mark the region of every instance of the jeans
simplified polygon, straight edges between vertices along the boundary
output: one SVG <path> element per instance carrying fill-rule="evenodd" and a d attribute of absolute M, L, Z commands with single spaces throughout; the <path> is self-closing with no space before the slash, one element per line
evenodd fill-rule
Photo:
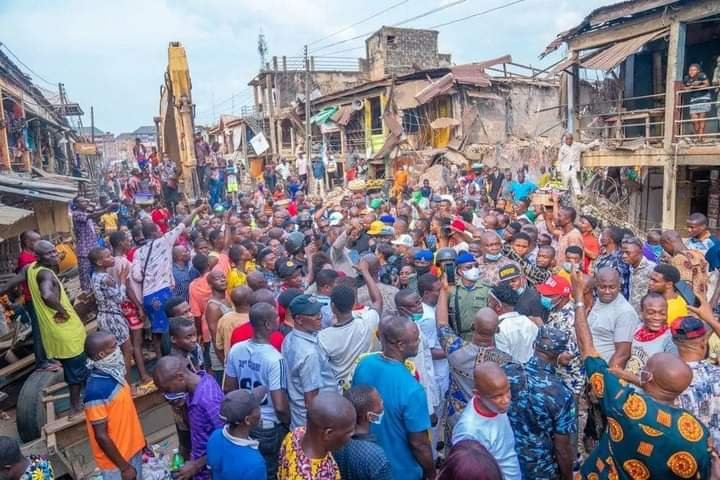
<path fill-rule="evenodd" d="M 135 469 L 137 473 L 136 478 L 141 479 L 143 478 L 142 471 L 142 451 L 140 451 L 128 461 Z M 102 470 L 102 476 L 103 480 L 121 480 L 122 478 L 121 473 L 119 469 L 115 469 L 111 470 Z"/>
<path fill-rule="evenodd" d="M 276 424 L 272 427 L 266 428 L 262 428 L 263 421 L 261 419 L 261 424 L 251 431 L 251 436 L 259 442 L 259 450 L 266 463 L 267 475 L 268 480 L 277 479 L 278 458 L 278 454 L 283 440 L 289 430 L 282 424 Z"/>
<path fill-rule="evenodd" d="M 199 185 L 200 189 L 202 193 L 207 193 L 207 165 L 197 165 L 196 168 Z"/>

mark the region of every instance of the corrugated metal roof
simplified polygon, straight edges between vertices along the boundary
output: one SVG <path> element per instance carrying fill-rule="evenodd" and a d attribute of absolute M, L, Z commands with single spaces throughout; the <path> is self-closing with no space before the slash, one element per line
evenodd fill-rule
<path fill-rule="evenodd" d="M 347 126 L 352 118 L 353 115 L 356 111 L 352 105 L 343 105 L 339 109 L 331 118 L 332 121 L 341 126 Z"/>
<path fill-rule="evenodd" d="M 645 44 L 655 39 L 659 38 L 668 34 L 670 29 L 666 28 L 661 30 L 642 35 L 618 42 L 594 55 L 581 63 L 584 68 L 609 71 L 622 62 L 629 56 L 635 53 Z"/>
<path fill-rule="evenodd" d="M 454 86 L 454 76 L 451 72 L 447 74 L 435 82 L 429 85 L 415 95 L 416 102 L 421 105 L 426 103 L 437 96 L 447 92 Z"/>

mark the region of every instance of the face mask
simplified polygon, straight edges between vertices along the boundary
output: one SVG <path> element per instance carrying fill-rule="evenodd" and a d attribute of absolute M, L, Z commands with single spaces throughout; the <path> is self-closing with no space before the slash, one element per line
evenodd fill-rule
<path fill-rule="evenodd" d="M 430 271 L 430 266 L 425 266 L 427 267 L 416 267 L 417 275 L 420 276 L 426 273 L 429 273 Z"/>
<path fill-rule="evenodd" d="M 516 288 L 516 293 L 518 293 L 518 295 L 522 295 L 526 289 L 526 287 L 521 287 L 517 289 Z"/>
<path fill-rule="evenodd" d="M 480 277 L 480 271 L 478 267 L 474 267 L 470 269 L 463 272 L 462 274 L 465 279 L 469 281 L 474 282 L 478 281 Z"/>
<path fill-rule="evenodd" d="M 187 396 L 187 392 L 179 392 L 175 393 L 166 393 L 164 394 L 164 398 L 168 401 L 172 402 L 175 401 L 184 400 Z"/>
<path fill-rule="evenodd" d="M 488 254 L 487 252 L 484 256 L 486 260 L 491 261 L 497 261 L 501 259 L 502 257 L 502 253 L 492 254 Z"/>
<path fill-rule="evenodd" d="M 368 420 L 369 422 L 377 425 L 381 424 L 382 419 L 384 415 L 384 411 L 380 413 L 368 412 Z"/>
<path fill-rule="evenodd" d="M 113 377 L 117 381 L 122 384 L 126 384 L 125 373 L 126 373 L 124 359 L 122 352 L 118 346 L 111 353 L 100 359 L 96 360 L 89 360 L 89 367 L 94 368 Z"/>
<path fill-rule="evenodd" d="M 553 307 L 553 299 L 549 297 L 543 296 L 542 295 L 540 300 L 542 307 L 547 310 L 551 310 Z"/>
<path fill-rule="evenodd" d="M 410 320 L 414 322 L 419 322 L 423 317 L 423 313 L 413 313 L 409 315 Z"/>

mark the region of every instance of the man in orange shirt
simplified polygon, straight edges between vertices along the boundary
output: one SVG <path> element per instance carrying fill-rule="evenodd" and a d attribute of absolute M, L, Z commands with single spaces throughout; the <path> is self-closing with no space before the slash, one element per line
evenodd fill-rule
<path fill-rule="evenodd" d="M 211 340 L 210 332 L 204 316 L 205 309 L 212 293 L 212 291 L 207 280 L 208 273 L 210 272 L 209 261 L 209 256 L 199 253 L 192 259 L 193 266 L 199 273 L 199 277 L 193 280 L 189 286 L 189 302 L 192 315 L 195 319 L 197 329 L 201 334 L 202 341 L 204 348 L 208 347 Z"/>
<path fill-rule="evenodd" d="M 90 373 L 87 381 L 84 399 L 84 407 L 90 444 L 97 467 L 101 470 L 103 480 L 127 480 L 142 479 L 142 452 L 146 444 L 144 435 L 129 386 L 126 381 L 123 355 L 114 336 L 107 332 L 99 331 L 88 335 L 85 344 L 85 352 L 90 360 L 88 365 Z"/>

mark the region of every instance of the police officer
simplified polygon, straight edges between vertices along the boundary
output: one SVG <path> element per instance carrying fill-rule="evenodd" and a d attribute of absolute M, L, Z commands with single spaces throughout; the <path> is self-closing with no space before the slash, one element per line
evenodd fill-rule
<path fill-rule="evenodd" d="M 523 478 L 531 479 L 561 479 L 572 478 L 572 468 L 574 457 L 574 445 L 572 439 L 577 431 L 576 409 L 573 393 L 564 383 L 556 371 L 559 356 L 566 351 L 569 339 L 568 334 L 554 327 L 542 326 L 539 331 L 534 344 L 534 354 L 526 364 L 511 363 L 504 366 L 510 385 L 512 399 L 508 413 L 515 438 L 517 452 Z"/>
<path fill-rule="evenodd" d="M 491 286 L 480 281 L 480 271 L 475 257 L 466 251 L 461 251 L 455 261 L 458 280 L 449 295 L 449 324 L 460 337 L 467 341 L 472 340 L 472 327 L 476 312 L 487 305 L 488 294 Z"/>

